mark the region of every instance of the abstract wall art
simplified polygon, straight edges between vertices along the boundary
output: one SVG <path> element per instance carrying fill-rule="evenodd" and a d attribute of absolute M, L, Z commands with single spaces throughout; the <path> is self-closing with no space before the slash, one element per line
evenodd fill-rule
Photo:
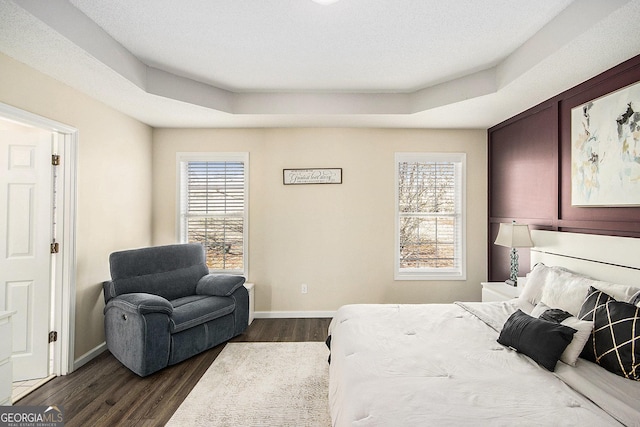
<path fill-rule="evenodd" d="M 626 87 L 571 109 L 571 198 L 573 206 L 605 207 L 626 206 L 640 206 L 640 82 Z"/>

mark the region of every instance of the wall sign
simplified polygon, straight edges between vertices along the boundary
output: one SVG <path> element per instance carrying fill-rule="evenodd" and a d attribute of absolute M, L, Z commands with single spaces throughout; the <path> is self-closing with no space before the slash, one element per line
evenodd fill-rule
<path fill-rule="evenodd" d="M 283 169 L 283 184 L 288 185 L 313 184 L 342 184 L 342 168 L 315 168 L 313 169 Z"/>

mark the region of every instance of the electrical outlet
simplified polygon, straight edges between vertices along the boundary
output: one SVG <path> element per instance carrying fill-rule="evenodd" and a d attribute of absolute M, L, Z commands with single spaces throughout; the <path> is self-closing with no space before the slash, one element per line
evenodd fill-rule
<path fill-rule="evenodd" d="M 301 287 L 301 293 L 303 294 L 307 294 L 308 290 L 308 288 L 307 284 L 302 284 Z"/>

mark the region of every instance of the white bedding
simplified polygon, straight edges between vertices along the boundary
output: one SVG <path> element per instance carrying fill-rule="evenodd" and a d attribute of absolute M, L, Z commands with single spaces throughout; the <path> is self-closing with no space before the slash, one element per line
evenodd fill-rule
<path fill-rule="evenodd" d="M 579 373 L 583 366 L 601 368 L 589 363 L 581 363 L 575 368 L 564 365 L 556 376 L 526 357 L 497 343 L 498 329 L 516 308 L 512 303 L 485 303 L 410 305 L 348 305 L 339 309 L 330 326 L 331 346 L 329 401 L 334 426 L 412 426 L 481 425 L 501 426 L 526 425 L 555 426 L 610 426 L 622 424 L 590 400 L 596 398 L 601 385 L 586 387 L 592 391 L 589 399 L 573 389 L 583 386 Z M 640 383 L 620 378 L 630 384 L 624 395 L 631 394 L 625 403 L 618 405 L 609 402 L 607 410 L 627 425 L 640 425 L 633 402 L 640 403 Z M 560 374 L 569 377 L 569 386 L 559 379 Z"/>

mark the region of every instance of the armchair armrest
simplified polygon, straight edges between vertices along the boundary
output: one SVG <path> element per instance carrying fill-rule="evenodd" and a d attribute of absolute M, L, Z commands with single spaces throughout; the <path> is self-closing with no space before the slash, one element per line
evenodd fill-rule
<path fill-rule="evenodd" d="M 109 308 L 116 307 L 128 312 L 135 314 L 162 313 L 170 316 L 173 312 L 173 307 L 169 301 L 162 297 L 157 295 L 145 293 L 130 293 L 128 294 L 123 294 L 109 300 L 105 308 L 105 313 Z"/>
<path fill-rule="evenodd" d="M 196 293 L 200 295 L 225 296 L 229 296 L 245 283 L 246 279 L 242 276 L 231 275 L 227 274 L 209 274 L 202 277 L 199 281 L 196 287 Z"/>

